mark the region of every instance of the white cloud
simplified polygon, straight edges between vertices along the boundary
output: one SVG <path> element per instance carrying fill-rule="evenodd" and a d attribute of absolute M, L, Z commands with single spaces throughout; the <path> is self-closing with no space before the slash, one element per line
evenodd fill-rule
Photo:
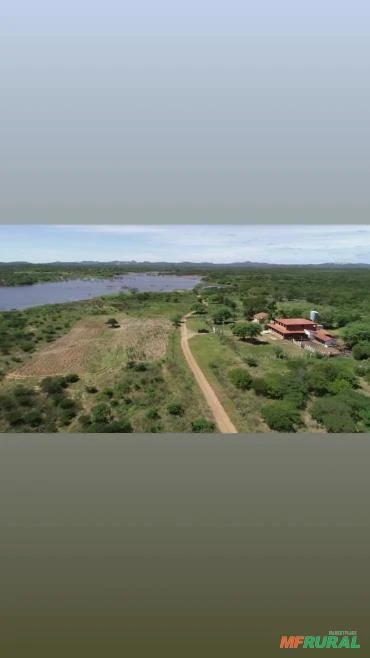
<path fill-rule="evenodd" d="M 280 263 L 361 262 L 370 262 L 370 226 L 296 225 L 197 225 L 64 225 L 28 227 L 28 237 L 23 239 L 19 233 L 8 233 L 8 247 L 4 244 L 4 253 L 11 254 L 13 260 L 21 259 L 42 261 L 53 260 L 125 260 L 218 262 L 223 263 L 241 261 Z M 41 233 L 42 241 L 38 240 Z"/>

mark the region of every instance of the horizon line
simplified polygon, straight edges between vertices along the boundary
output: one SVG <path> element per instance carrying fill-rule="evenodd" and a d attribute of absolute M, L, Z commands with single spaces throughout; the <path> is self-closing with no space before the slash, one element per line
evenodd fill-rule
<path fill-rule="evenodd" d="M 136 265 L 144 265 L 151 264 L 156 265 L 160 264 L 171 265 L 217 265 L 221 266 L 244 265 L 260 265 L 277 266 L 300 267 L 314 267 L 327 265 L 350 266 L 370 266 L 370 262 L 360 261 L 362 262 L 344 261 L 323 261 L 319 263 L 282 263 L 266 261 L 233 261 L 227 262 L 205 261 L 169 261 L 165 260 L 157 261 L 142 261 L 132 260 L 128 261 L 112 260 L 84 260 L 69 260 L 37 261 L 39 262 L 22 260 L 16 261 L 0 261 L 0 265 L 17 265 L 21 264 L 30 265 L 49 265 L 90 264 L 97 264 L 108 265 L 112 264 L 125 265 L 135 264 Z"/>

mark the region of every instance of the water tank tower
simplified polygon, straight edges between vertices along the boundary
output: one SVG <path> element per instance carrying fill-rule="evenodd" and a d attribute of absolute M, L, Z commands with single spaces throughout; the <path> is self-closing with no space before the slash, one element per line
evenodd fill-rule
<path fill-rule="evenodd" d="M 317 322 L 317 321 L 319 314 L 317 311 L 313 310 L 310 313 L 310 320 L 313 322 Z"/>

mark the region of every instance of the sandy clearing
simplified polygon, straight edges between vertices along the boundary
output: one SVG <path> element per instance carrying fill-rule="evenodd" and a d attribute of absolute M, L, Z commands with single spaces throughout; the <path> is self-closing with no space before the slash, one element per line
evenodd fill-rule
<path fill-rule="evenodd" d="M 148 360 L 157 359 L 165 356 L 169 334 L 172 329 L 171 323 L 167 320 L 157 319 L 121 318 L 117 315 L 120 327 L 116 329 L 108 329 L 105 323 L 107 318 L 103 317 L 81 320 L 72 330 L 32 356 L 26 363 L 7 375 L 7 379 L 12 380 L 25 379 L 29 377 L 41 377 L 63 375 L 72 371 L 82 376 L 89 368 L 92 361 L 99 367 L 99 361 L 111 357 L 114 363 L 115 354 L 122 359 L 122 349 L 127 350 L 131 358 Z"/>

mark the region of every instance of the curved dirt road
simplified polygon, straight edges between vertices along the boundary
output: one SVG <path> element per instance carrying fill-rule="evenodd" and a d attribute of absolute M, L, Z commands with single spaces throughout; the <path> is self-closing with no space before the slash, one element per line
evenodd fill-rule
<path fill-rule="evenodd" d="M 238 433 L 225 410 L 221 404 L 215 392 L 209 383 L 195 359 L 190 349 L 188 340 L 190 336 L 188 331 L 186 322 L 188 315 L 182 319 L 181 330 L 181 346 L 186 360 L 194 376 L 197 383 L 203 394 L 214 417 L 214 419 L 218 428 L 221 433 Z"/>

